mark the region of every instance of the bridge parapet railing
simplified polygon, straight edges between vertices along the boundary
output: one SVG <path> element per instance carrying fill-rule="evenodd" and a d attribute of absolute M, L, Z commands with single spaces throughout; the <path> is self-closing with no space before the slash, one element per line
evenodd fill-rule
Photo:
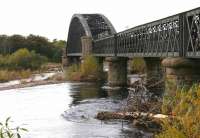
<path fill-rule="evenodd" d="M 185 50 L 186 56 L 186 57 L 190 57 L 199 58 L 200 56 L 200 8 L 198 8 L 193 10 L 192 10 L 185 13 L 185 25 L 186 23 L 185 30 L 185 41 L 184 39 L 185 46 L 186 52 Z"/>
<path fill-rule="evenodd" d="M 180 47 L 179 46 L 179 15 L 176 15 L 169 17 L 149 23 L 132 28 L 124 31 L 117 34 L 117 55 L 120 56 L 142 57 L 155 57 L 178 56 Z"/>
<path fill-rule="evenodd" d="M 96 40 L 93 40 L 93 42 L 92 53 L 96 56 L 115 56 L 115 39 L 114 35 L 110 35 L 110 36 Z"/>
<path fill-rule="evenodd" d="M 105 38 L 99 39 L 94 41 L 93 51 L 96 55 L 101 56 L 109 56 L 142 57 L 173 57 L 178 56 L 194 58 L 200 58 L 200 7 L 192 10 L 181 13 L 165 18 L 135 27 L 118 33 Z"/>

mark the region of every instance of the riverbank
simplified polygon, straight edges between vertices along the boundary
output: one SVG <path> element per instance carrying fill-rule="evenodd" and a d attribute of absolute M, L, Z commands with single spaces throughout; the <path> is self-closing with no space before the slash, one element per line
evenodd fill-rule
<path fill-rule="evenodd" d="M 37 86 L 44 85 L 53 84 L 57 84 L 67 82 L 65 81 L 51 80 L 42 80 L 40 81 L 30 82 L 23 84 L 24 83 L 20 84 L 12 85 L 4 87 L 0 87 L 0 91 L 14 89 L 22 88 L 29 87 Z"/>

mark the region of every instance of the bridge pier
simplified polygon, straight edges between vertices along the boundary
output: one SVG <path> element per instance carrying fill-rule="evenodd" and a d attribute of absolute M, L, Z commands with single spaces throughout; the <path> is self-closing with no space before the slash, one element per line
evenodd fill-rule
<path fill-rule="evenodd" d="M 177 89 L 179 88 L 183 88 L 183 87 L 187 89 L 191 87 L 192 85 L 193 84 L 199 82 L 200 78 L 200 60 L 198 59 L 188 59 L 184 58 L 179 57 L 175 58 L 167 58 L 162 61 L 162 65 L 166 68 L 165 81 L 165 85 L 166 89 L 165 90 L 165 94 L 170 95 L 174 95 Z"/>
<path fill-rule="evenodd" d="M 146 66 L 146 85 L 149 90 L 153 93 L 158 94 L 162 94 L 164 90 L 163 72 L 163 69 L 161 65 L 161 58 L 155 57 L 148 57 L 144 58 L 144 59 Z"/>
<path fill-rule="evenodd" d="M 108 85 L 111 86 L 126 86 L 127 84 L 127 62 L 128 58 L 122 57 L 108 57 L 107 59 L 106 57 L 106 61 L 108 62 L 109 71 L 108 72 Z"/>

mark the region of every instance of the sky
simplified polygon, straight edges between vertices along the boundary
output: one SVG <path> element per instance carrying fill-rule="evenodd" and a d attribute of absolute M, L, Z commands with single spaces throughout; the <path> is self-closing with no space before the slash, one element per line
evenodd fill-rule
<path fill-rule="evenodd" d="M 0 0 L 0 34 L 4 34 L 8 35 L 19 34 L 26 36 L 32 34 L 44 36 L 51 40 L 58 39 L 67 40 L 68 30 L 71 18 L 73 14 L 78 13 L 100 13 L 105 15 L 111 22 L 114 26 L 117 32 L 142 24 L 147 23 L 159 19 L 195 8 L 200 7 L 200 0 Z"/>

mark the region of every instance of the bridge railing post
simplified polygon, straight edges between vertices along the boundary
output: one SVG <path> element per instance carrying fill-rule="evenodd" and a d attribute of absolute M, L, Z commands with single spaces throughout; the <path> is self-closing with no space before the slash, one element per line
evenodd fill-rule
<path fill-rule="evenodd" d="M 179 16 L 179 26 L 180 36 L 179 41 L 180 39 L 179 44 L 179 56 L 184 57 L 186 56 L 187 52 L 187 46 L 189 38 L 189 33 L 187 25 L 187 17 L 185 11 L 183 14 L 182 12 Z"/>

